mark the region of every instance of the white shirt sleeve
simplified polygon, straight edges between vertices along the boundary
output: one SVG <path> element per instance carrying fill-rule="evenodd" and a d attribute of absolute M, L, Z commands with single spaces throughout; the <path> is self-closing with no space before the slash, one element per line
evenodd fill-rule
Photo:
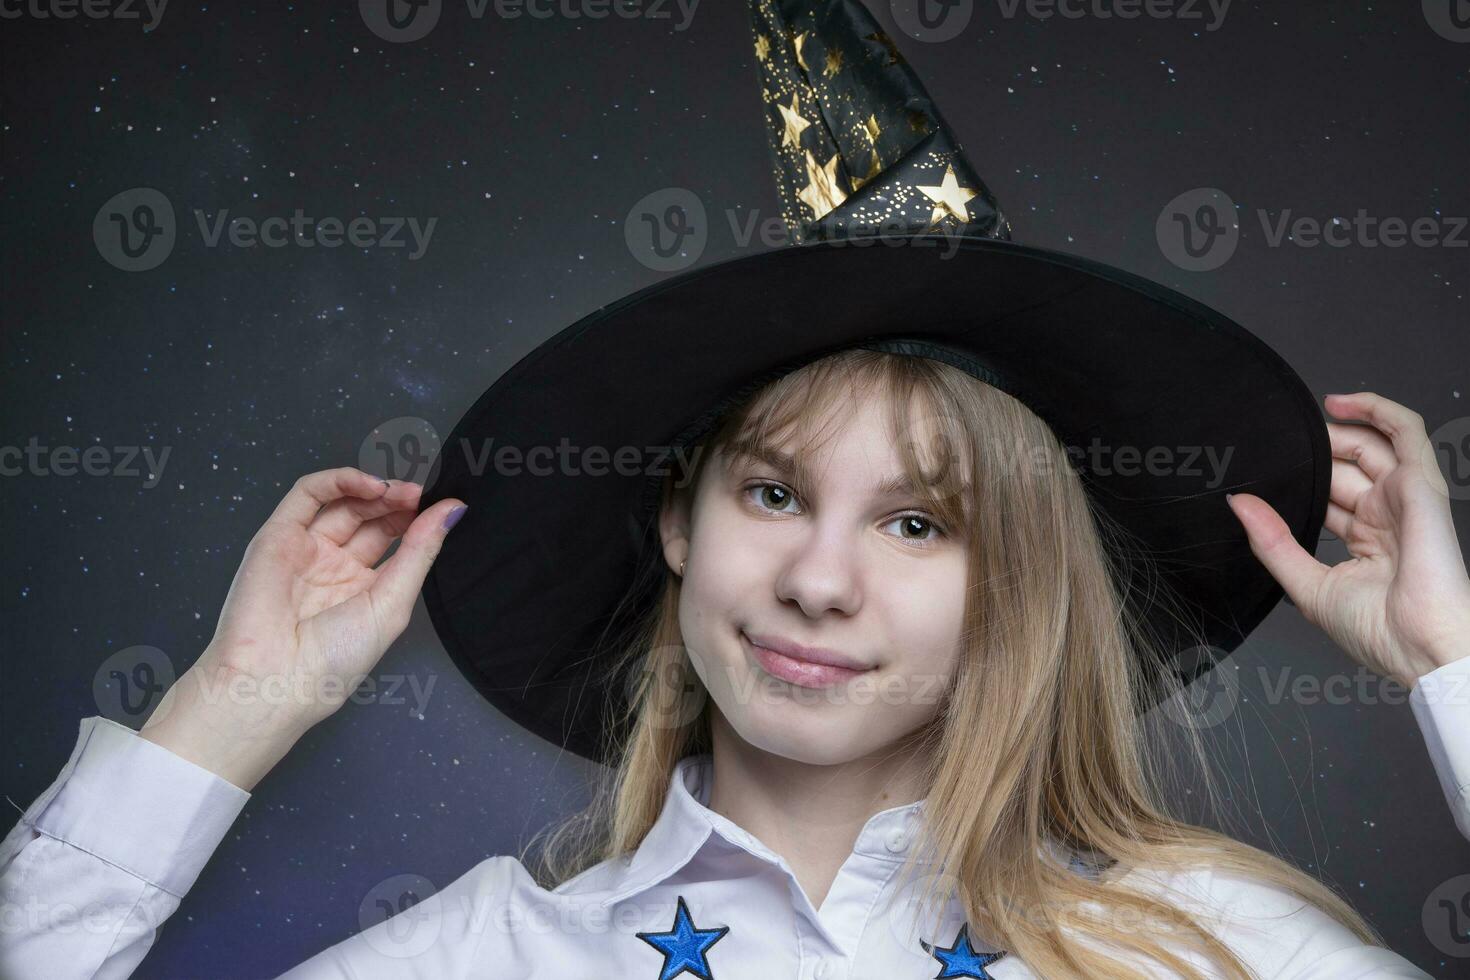
<path fill-rule="evenodd" d="M 1470 655 L 1438 668 L 1419 678 L 1409 697 L 1411 707 L 1424 738 L 1437 776 L 1458 828 L 1463 836 L 1470 841 Z"/>
<path fill-rule="evenodd" d="M 1206 872 L 1198 879 L 1186 876 L 1200 902 L 1197 911 L 1206 917 L 1214 916 L 1219 935 L 1263 977 L 1273 980 L 1387 980 L 1391 978 L 1429 978 L 1428 974 L 1388 948 L 1363 945 L 1355 935 L 1322 910 L 1268 884 L 1224 873 Z M 1410 694 L 1411 707 L 1426 743 L 1437 776 L 1461 833 L 1470 839 L 1470 658 L 1463 658 L 1420 676 Z"/>
<path fill-rule="evenodd" d="M 1390 948 L 1365 945 L 1353 932 L 1318 907 L 1268 882 L 1211 869 L 1171 874 L 1156 880 L 1169 886 L 1159 894 L 1172 904 L 1184 906 L 1218 937 L 1263 980 L 1432 980 L 1430 975 Z M 1193 965 L 1204 969 L 1206 962 L 1191 951 L 1185 957 Z M 1151 976 L 1174 976 L 1155 971 Z"/>
<path fill-rule="evenodd" d="M 82 719 L 72 755 L 52 785 L 35 800 L 0 844 L 0 977 L 115 980 L 128 977 L 148 952 L 163 921 L 175 910 L 252 794 L 100 715 Z"/>

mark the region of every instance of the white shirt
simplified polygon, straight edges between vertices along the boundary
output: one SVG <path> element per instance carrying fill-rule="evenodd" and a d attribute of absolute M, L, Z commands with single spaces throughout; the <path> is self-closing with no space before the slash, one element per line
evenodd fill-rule
<path fill-rule="evenodd" d="M 819 908 L 813 908 L 785 860 L 707 805 L 711 757 L 682 759 L 672 777 L 660 817 L 632 857 L 601 863 L 550 891 L 539 888 L 513 856 L 488 857 L 441 891 L 307 960 L 282 976 L 295 980 L 609 977 L 633 980 L 814 980 L 958 977 L 1033 978 L 1025 963 L 968 935 L 956 900 L 934 921 L 914 922 L 913 892 L 894 885 L 923 801 L 880 811 L 868 819 Z M 63 770 L 0 844 L 0 977 L 115 980 L 131 975 L 250 797 L 249 793 L 99 715 L 81 720 L 77 744 Z M 1264 978 L 1311 980 L 1429 976 L 1392 951 L 1364 945 L 1326 914 L 1266 885 L 1205 869 L 1173 875 L 1135 868 L 1128 880 L 1150 888 L 1161 881 L 1185 890 L 1209 927 Z M 1411 706 L 1459 830 L 1470 840 L 1470 657 L 1422 676 L 1410 695 Z M 1077 873 L 1091 873 L 1086 863 L 1066 854 Z"/>

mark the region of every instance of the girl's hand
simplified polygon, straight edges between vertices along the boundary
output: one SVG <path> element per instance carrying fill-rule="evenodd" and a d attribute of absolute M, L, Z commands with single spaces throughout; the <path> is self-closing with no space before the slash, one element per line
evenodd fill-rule
<path fill-rule="evenodd" d="M 408 623 L 415 599 L 448 531 L 444 520 L 462 502 L 447 498 L 415 517 L 422 487 L 402 481 L 386 482 L 352 467 L 313 472 L 299 479 L 250 542 L 227 595 L 214 637 L 197 662 L 167 692 L 138 734 L 250 791 L 301 736 L 346 701 Z M 401 535 L 403 539 L 392 558 L 375 569 L 386 548 Z"/>
<path fill-rule="evenodd" d="M 338 709 L 407 626 L 416 597 L 448 531 L 444 520 L 461 502 L 450 498 L 415 516 L 422 487 L 404 480 L 389 483 L 355 468 L 343 467 L 301 476 L 249 544 L 223 606 L 216 633 L 200 662 L 213 668 L 289 691 L 288 703 L 301 708 L 309 725 Z M 374 567 L 395 538 L 404 538 L 394 556 L 380 567 Z"/>
<path fill-rule="evenodd" d="M 1369 391 L 1346 395 L 1327 395 L 1327 408 L 1336 417 L 1369 421 L 1371 426 L 1328 422 L 1333 461 L 1326 527 L 1344 542 L 1353 558 L 1329 568 L 1296 543 L 1283 519 L 1260 496 L 1234 494 L 1228 503 L 1246 530 L 1252 550 L 1308 620 L 1321 628 L 1355 660 L 1412 688 L 1420 676 L 1470 653 L 1470 582 L 1451 518 L 1447 486 L 1440 471 L 1421 416 L 1406 407 Z"/>

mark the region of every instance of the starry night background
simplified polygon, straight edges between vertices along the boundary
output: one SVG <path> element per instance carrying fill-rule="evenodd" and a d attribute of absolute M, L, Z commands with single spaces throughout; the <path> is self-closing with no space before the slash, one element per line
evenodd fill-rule
<path fill-rule="evenodd" d="M 6 830 L 68 759 L 80 719 L 99 712 L 92 685 L 100 664 L 127 647 L 152 646 L 181 674 L 205 646 L 246 542 L 301 473 L 358 462 L 365 438 L 388 420 L 418 418 L 445 433 L 489 383 L 544 339 L 596 308 L 669 275 L 637 261 L 623 235 L 633 203 L 669 187 L 691 190 L 711 210 L 777 216 L 745 3 L 702 3 L 688 23 L 675 5 L 669 19 L 475 18 L 453 1 L 426 38 L 398 44 L 373 33 L 355 3 L 232 4 L 173 1 L 151 33 L 138 20 L 22 17 L 0 21 L 5 445 L 167 448 L 161 477 L 21 473 L 1 480 L 2 563 Z M 1269 246 L 1254 215 L 1444 217 L 1468 214 L 1470 47 L 1430 30 L 1420 4 L 1234 2 L 1218 31 L 1198 21 L 1007 18 L 984 2 L 959 38 L 935 44 L 905 38 L 885 0 L 867 3 L 907 56 L 1012 222 L 1016 240 L 1096 258 L 1180 289 L 1254 330 L 1298 369 L 1314 392 L 1376 390 L 1422 413 L 1430 430 L 1467 416 L 1467 249 Z M 136 976 L 246 978 L 273 976 L 360 929 L 359 904 L 385 878 L 414 873 L 441 887 L 585 801 L 586 764 L 518 730 L 483 702 L 453 669 L 421 609 L 375 673 L 409 676 L 428 697 L 346 705 L 264 780 Z M 1427 938 L 1420 916 L 1431 889 L 1469 864 L 1407 704 L 1266 704 L 1256 668 L 1352 674 L 1353 664 L 1285 602 L 1233 658 L 1243 700 L 1218 755 L 1242 822 L 1232 830 L 1340 886 L 1397 951 L 1438 976 L 1456 967 Z M 193 209 L 210 215 L 438 218 L 422 256 L 403 248 L 204 247 Z M 1219 270 L 1187 273 L 1161 254 L 1154 223 L 1165 203 L 1198 186 L 1224 189 L 1243 210 L 1239 251 Z M 94 217 L 113 196 L 140 186 L 161 191 L 177 210 L 178 243 L 157 268 L 130 273 L 106 261 L 93 236 Z M 702 263 L 742 252 L 724 222 L 712 222 Z M 1470 541 L 1470 504 L 1453 502 L 1461 542 Z M 1324 539 L 1318 557 L 1341 560 L 1341 544 Z"/>

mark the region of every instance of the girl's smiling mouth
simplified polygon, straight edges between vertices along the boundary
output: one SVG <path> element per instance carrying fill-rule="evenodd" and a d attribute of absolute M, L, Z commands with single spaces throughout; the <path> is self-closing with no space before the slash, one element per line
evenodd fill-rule
<path fill-rule="evenodd" d="M 772 676 L 801 687 L 822 688 L 840 684 L 877 668 L 840 666 L 835 663 L 801 659 L 806 654 L 792 655 L 808 650 L 774 637 L 760 637 L 761 641 L 780 647 L 788 652 L 784 653 L 760 644 L 742 630 L 741 637 L 762 669 Z M 849 660 L 829 651 L 812 651 L 810 655 L 828 661 Z"/>

